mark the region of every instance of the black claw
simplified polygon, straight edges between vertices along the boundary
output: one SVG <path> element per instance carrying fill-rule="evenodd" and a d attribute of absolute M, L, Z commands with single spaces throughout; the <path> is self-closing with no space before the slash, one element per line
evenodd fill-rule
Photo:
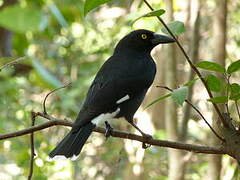
<path fill-rule="evenodd" d="M 110 137 L 111 133 L 113 129 L 110 124 L 106 121 L 105 120 L 106 131 L 105 132 L 105 136 L 106 138 Z"/>
<path fill-rule="evenodd" d="M 143 149 L 147 149 L 148 148 L 152 146 L 150 144 L 142 143 L 142 147 Z"/>
<path fill-rule="evenodd" d="M 152 139 L 152 136 L 148 134 L 142 134 L 143 137 L 146 142 Z M 145 149 L 149 148 L 151 145 L 152 144 L 146 144 L 144 141 L 142 144 L 142 148 Z"/>

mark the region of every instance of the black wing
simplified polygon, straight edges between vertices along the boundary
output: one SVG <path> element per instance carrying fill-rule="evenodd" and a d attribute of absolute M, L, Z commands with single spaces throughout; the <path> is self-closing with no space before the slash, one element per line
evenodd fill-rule
<path fill-rule="evenodd" d="M 149 80 L 145 74 L 148 73 L 155 75 L 155 72 L 147 72 L 145 68 L 141 71 L 135 66 L 130 67 L 128 62 L 113 56 L 108 60 L 106 61 L 97 74 L 87 94 L 85 102 L 81 110 L 78 115 L 75 125 L 79 127 L 87 123 L 100 114 L 108 112 L 115 111 L 119 105 L 116 102 L 128 94 L 130 97 L 140 90 L 142 90 L 147 83 L 148 88 L 152 82 L 153 78 L 149 78 L 151 82 L 144 82 Z M 137 69 L 140 71 L 134 71 Z"/>

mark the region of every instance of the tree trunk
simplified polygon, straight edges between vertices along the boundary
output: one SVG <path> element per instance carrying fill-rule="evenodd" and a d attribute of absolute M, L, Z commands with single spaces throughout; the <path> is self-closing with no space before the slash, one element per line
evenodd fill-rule
<path fill-rule="evenodd" d="M 177 109 L 177 104 L 170 99 L 167 99 L 165 105 L 165 120 L 167 136 L 168 140 L 178 141 L 178 135 L 178 128 Z M 166 51 L 167 59 L 166 68 L 164 72 L 165 72 L 165 82 L 166 86 L 172 88 L 176 88 L 177 81 L 176 74 L 176 52 L 175 45 L 168 45 L 165 50 Z M 168 171 L 168 179 L 171 180 L 179 180 L 183 179 L 184 175 L 184 172 L 182 168 L 182 161 L 183 163 L 182 155 L 181 151 L 177 150 L 169 149 L 168 152 L 168 162 L 169 166 Z M 169 22 L 173 20 L 173 1 L 171 0 L 165 0 L 166 6 L 167 18 L 167 22 Z"/>
<path fill-rule="evenodd" d="M 225 66 L 226 51 L 225 47 L 226 41 L 226 27 L 227 7 L 227 0 L 215 0 L 216 7 L 213 25 L 213 32 L 214 30 L 213 37 L 213 49 L 214 47 L 213 59 L 218 63 L 224 66 Z M 209 158 L 209 176 L 208 176 L 210 180 L 220 180 L 221 170 L 222 166 L 221 161 L 222 156 L 220 155 L 210 155 Z M 214 136 L 212 136 L 212 140 L 211 145 L 219 144 L 219 139 L 218 139 Z M 213 124 L 213 129 L 217 129 L 218 125 L 216 121 L 214 121 Z M 216 113 L 214 113 L 213 119 L 217 119 L 218 118 Z M 221 107 L 222 112 L 224 111 L 224 107 Z"/>
<path fill-rule="evenodd" d="M 189 23 L 189 27 L 192 33 L 190 38 L 188 39 L 191 39 L 189 45 L 190 49 L 189 50 L 191 59 L 194 64 L 196 63 L 199 57 L 199 46 L 200 36 L 199 32 L 200 26 L 200 16 L 201 4 L 201 0 L 192 0 L 191 3 L 191 10 L 190 15 L 191 13 L 191 19 Z M 191 112 L 191 107 L 189 104 L 185 104 L 185 106 L 182 124 L 181 129 L 181 134 L 180 139 L 181 141 L 185 141 L 186 139 L 188 128 L 188 122 L 190 118 Z M 188 96 L 187 98 L 191 103 L 193 94 L 193 89 L 194 85 L 193 85 L 188 88 Z M 195 74 L 193 70 L 191 68 L 190 73 L 188 79 L 188 81 L 194 79 Z"/>
<path fill-rule="evenodd" d="M 157 72 L 153 85 L 149 91 L 144 101 L 144 106 L 146 106 L 146 105 L 165 93 L 165 90 L 156 87 L 156 85 L 163 85 L 166 83 L 164 82 L 165 76 L 165 65 L 168 63 L 164 62 L 169 60 L 167 59 L 162 57 L 163 53 L 163 49 L 158 48 L 157 47 L 155 52 L 154 50 L 153 56 L 155 60 L 157 67 Z M 147 110 L 150 116 L 155 128 L 158 130 L 160 129 L 164 129 L 165 125 L 165 116 L 164 111 L 165 113 L 165 101 L 161 101 L 160 103 L 156 103 L 149 108 Z M 159 53 L 161 56 L 158 56 Z"/>
<path fill-rule="evenodd" d="M 0 27 L 0 57 L 9 56 L 11 56 L 12 42 L 11 43 L 12 39 L 12 32 L 11 32 L 8 30 L 2 27 Z M 2 5 L 1 7 L 0 5 L 0 10 L 1 10 L 7 6 L 12 5 L 18 2 L 16 1 L 18 0 L 5 0 Z"/>

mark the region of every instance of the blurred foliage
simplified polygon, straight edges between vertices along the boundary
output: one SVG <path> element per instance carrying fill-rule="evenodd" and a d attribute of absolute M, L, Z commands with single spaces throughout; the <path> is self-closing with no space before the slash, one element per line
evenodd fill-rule
<path fill-rule="evenodd" d="M 48 99 L 47 107 L 49 113 L 57 117 L 74 119 L 82 104 L 87 90 L 97 71 L 104 61 L 110 56 L 117 41 L 127 33 L 136 28 L 144 28 L 159 32 L 162 27 L 154 18 L 141 18 L 131 26 L 133 20 L 149 12 L 145 5 L 140 1 L 114 0 L 95 9 L 84 18 L 84 7 L 86 13 L 94 8 L 94 6 L 86 7 L 83 0 L 61 0 L 55 1 L 33 0 L 21 0 L 18 4 L 0 10 L 0 24 L 14 32 L 12 41 L 13 45 L 12 50 L 14 57 L 28 56 L 28 58 L 17 65 L 7 68 L 0 72 L 0 133 L 12 132 L 31 126 L 30 111 L 42 111 L 42 102 L 46 94 L 51 90 L 67 82 L 72 82 L 71 86 L 55 93 Z M 79 159 L 73 163 L 68 161 L 57 161 L 51 162 L 47 161 L 47 155 L 69 130 L 63 127 L 53 127 L 42 131 L 35 133 L 35 147 L 37 155 L 34 162 L 34 172 L 33 179 L 41 180 L 50 179 L 99 179 L 121 179 L 130 174 L 137 174 L 144 179 L 162 180 L 167 179 L 167 152 L 165 148 L 152 147 L 145 151 L 141 150 L 141 145 L 124 140 L 111 138 L 106 141 L 102 135 L 95 133 L 89 139 Z M 5 180 L 12 179 L 17 180 L 26 179 L 29 170 L 30 148 L 29 135 L 0 142 L 0 178 Z M 239 32 L 240 14 L 238 10 L 239 4 L 231 3 L 232 10 L 229 14 L 232 28 L 229 28 L 230 46 L 231 46 L 230 55 L 233 59 L 239 55 L 234 52 L 239 52 L 240 42 Z M 199 180 L 203 178 L 208 168 L 205 156 L 194 155 L 187 170 L 187 179 Z M 189 137 L 191 142 L 201 142 L 204 133 L 201 126 L 194 121 L 191 125 Z M 211 15 L 206 14 L 206 19 L 203 18 L 203 30 L 209 33 L 208 29 L 211 24 L 209 20 Z M 152 0 L 151 3 L 155 9 L 162 9 L 164 5 L 163 1 Z M 180 23 L 173 23 L 172 27 L 179 26 L 181 31 L 175 34 L 183 33 L 186 29 Z M 165 139 L 165 132 L 156 131 L 155 137 Z M 231 96 L 239 95 L 235 90 L 239 88 L 232 84 Z M 12 60 L 4 58 L 4 60 L 0 59 L 0 66 Z M 235 69 L 239 69 L 239 64 L 232 66 L 229 71 L 233 72 Z M 186 96 L 185 88 L 179 103 L 180 105 Z M 176 2 L 175 9 L 179 13 L 181 9 Z M 240 72 L 236 72 L 232 75 L 234 80 Z M 36 124 L 47 120 L 38 118 Z M 212 89 L 218 89 L 214 83 Z M 123 125 L 117 125 L 120 130 Z M 210 7 L 212 1 L 208 1 Z M 123 127 L 124 131 L 129 127 Z"/>

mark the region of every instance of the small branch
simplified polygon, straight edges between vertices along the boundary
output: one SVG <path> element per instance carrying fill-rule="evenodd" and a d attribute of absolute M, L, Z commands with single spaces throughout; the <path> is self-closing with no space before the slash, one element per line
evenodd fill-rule
<path fill-rule="evenodd" d="M 217 137 L 223 142 L 226 142 L 226 140 L 219 135 L 218 134 L 211 126 L 200 111 L 190 102 L 186 99 L 185 102 L 189 104 L 202 118 L 204 121 L 208 126 L 211 130 L 216 136 Z M 157 86 L 157 87 L 166 89 L 172 92 L 173 90 L 168 87 L 164 86 Z"/>
<path fill-rule="evenodd" d="M 32 179 L 34 164 L 34 158 L 36 154 L 35 155 L 34 148 L 34 132 L 31 132 L 30 137 L 30 141 L 31 155 L 30 164 L 30 168 L 28 178 L 28 180 L 31 180 Z M 35 117 L 36 117 L 34 112 L 31 112 L 32 128 L 35 124 Z"/>
<path fill-rule="evenodd" d="M 224 147 L 222 146 L 217 147 L 213 147 L 197 145 L 188 144 L 177 142 L 168 141 L 153 139 L 146 140 L 144 137 L 137 135 L 125 132 L 114 130 L 113 129 L 110 136 L 115 137 L 127 139 L 134 140 L 152 145 L 161 147 L 165 147 L 184 150 L 198 153 L 213 154 L 225 154 L 227 153 Z M 33 132 L 48 128 L 54 126 L 59 125 L 68 126 L 72 126 L 73 124 L 72 122 L 65 120 L 58 119 L 51 116 L 43 113 L 38 112 L 34 114 L 36 115 L 34 116 L 38 116 L 51 120 L 46 122 L 39 125 L 35 125 L 35 126 L 18 131 L 0 135 L 0 140 L 11 138 L 24 135 L 29 134 Z M 105 133 L 105 128 L 97 127 L 93 130 L 96 132 L 103 134 Z"/>
<path fill-rule="evenodd" d="M 225 74 L 225 77 L 227 81 L 227 92 L 226 93 L 228 94 L 226 94 L 229 101 L 229 90 L 230 80 L 231 74 Z M 227 100 L 226 107 L 227 112 L 230 116 L 228 101 Z"/>
<path fill-rule="evenodd" d="M 240 113 L 237 101 L 236 99 L 235 104 L 239 118 L 240 121 Z"/>
<path fill-rule="evenodd" d="M 20 57 L 15 60 L 8 63 L 0 67 L 0 73 L 3 69 L 16 64 L 20 62 L 19 61 L 23 60 L 27 57 L 25 56 L 21 57 Z"/>
<path fill-rule="evenodd" d="M 180 43 L 177 38 L 171 31 L 163 20 L 158 15 L 157 17 L 158 19 L 163 25 L 167 30 L 170 35 L 174 38 L 178 46 L 182 52 L 183 54 L 190 66 L 198 76 L 200 78 L 208 93 L 210 98 L 213 98 L 213 96 L 206 82 L 199 71 L 194 65 L 187 54 L 183 47 Z M 218 104 L 212 103 L 216 111 L 225 127 L 228 127 L 228 124 L 225 122 L 221 112 L 217 105 Z M 147 0 L 143 0 L 146 5 L 153 11 L 154 11 L 154 10 L 148 2 Z"/>
<path fill-rule="evenodd" d="M 69 83 L 68 83 L 64 85 L 49 92 L 45 97 L 43 103 L 43 110 L 44 114 L 47 114 L 46 107 L 46 101 L 49 96 L 53 93 L 61 89 L 68 87 L 71 83 L 70 81 Z"/>

